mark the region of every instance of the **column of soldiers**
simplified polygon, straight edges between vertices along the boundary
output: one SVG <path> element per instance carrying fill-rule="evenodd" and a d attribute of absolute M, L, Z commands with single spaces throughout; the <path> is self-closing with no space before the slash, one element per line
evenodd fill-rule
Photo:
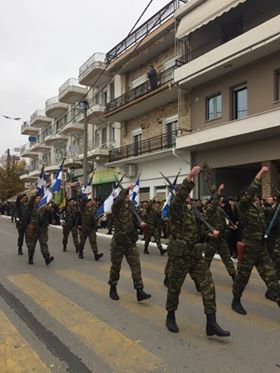
<path fill-rule="evenodd" d="M 268 240 L 263 239 L 269 223 L 274 216 L 278 205 L 276 199 L 269 199 L 267 208 L 260 205 L 261 178 L 269 169 L 263 166 L 242 196 L 236 207 L 238 218 L 233 222 L 224 210 L 223 183 L 213 193 L 211 199 L 203 209 L 192 201 L 190 194 L 194 186 L 194 180 L 200 172 L 200 166 L 194 166 L 190 173 L 176 191 L 171 205 L 168 226 L 169 235 L 168 252 L 168 261 L 166 266 L 164 283 L 167 287 L 166 315 L 166 326 L 168 330 L 175 333 L 179 331 L 175 314 L 178 307 L 181 288 L 188 273 L 194 281 L 197 289 L 201 293 L 206 319 L 206 334 L 227 337 L 231 333 L 221 328 L 216 319 L 215 287 L 210 270 L 211 263 L 215 254 L 219 254 L 233 282 L 233 298 L 231 306 L 233 310 L 242 315 L 247 313 L 240 301 L 254 265 L 267 286 L 266 297 L 280 305 L 280 288 L 279 284 L 280 264 L 280 241 L 279 216 Z M 137 210 L 128 197 L 133 186 L 123 189 L 114 202 L 110 219 L 110 234 L 114 230 L 111 242 L 111 266 L 109 278 L 109 297 L 115 301 L 119 300 L 117 286 L 120 276 L 122 259 L 125 257 L 130 267 L 137 300 L 141 301 L 151 298 L 151 295 L 145 292 L 142 278 L 139 251 L 136 245 L 139 229 L 145 234 L 144 254 L 149 254 L 148 245 L 153 235 L 161 255 L 166 253 L 161 244 L 159 230 L 161 218 L 156 204 L 151 201 L 146 204 L 142 210 Z M 49 205 L 38 209 L 40 197 L 35 195 L 28 201 L 26 195 L 20 195 L 17 200 L 18 250 L 18 254 L 22 255 L 22 247 L 24 234 L 28 248 L 29 264 L 33 264 L 34 252 L 37 240 L 39 240 L 41 251 L 47 265 L 54 259 L 48 251 L 48 223 Z M 96 217 L 96 202 L 91 199 L 81 201 L 80 207 L 75 199 L 70 199 L 64 211 L 63 238 L 63 251 L 67 250 L 68 237 L 71 232 L 78 257 L 82 259 L 86 240 L 88 237 L 96 262 L 104 255 L 98 252 L 96 237 L 98 221 Z M 235 269 L 227 239 L 227 233 L 238 230 L 242 231 L 244 247 L 243 255 L 239 257 L 237 269 Z"/>

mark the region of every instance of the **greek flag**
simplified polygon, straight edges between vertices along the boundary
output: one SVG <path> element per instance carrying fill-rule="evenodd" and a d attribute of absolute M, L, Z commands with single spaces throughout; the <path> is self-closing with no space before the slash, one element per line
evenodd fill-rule
<path fill-rule="evenodd" d="M 163 219 L 167 219 L 169 216 L 170 209 L 171 203 L 173 199 L 174 193 L 175 188 L 171 188 L 173 189 L 169 191 L 168 196 L 163 206 L 161 213 L 161 215 Z"/>
<path fill-rule="evenodd" d="M 63 176 L 63 162 L 57 171 L 54 179 L 52 183 L 51 190 L 52 188 L 52 193 L 59 192 L 60 190 L 62 180 Z"/>
<path fill-rule="evenodd" d="M 46 178 L 44 170 L 44 166 L 42 166 L 41 172 L 38 178 L 37 185 L 36 189 L 37 195 L 44 196 L 46 189 Z"/>
<path fill-rule="evenodd" d="M 115 199 L 117 198 L 121 191 L 122 190 L 121 183 L 124 177 L 123 175 L 122 177 L 117 183 L 117 184 L 111 193 L 101 206 L 98 209 L 96 214 L 97 218 L 103 215 L 104 214 L 111 214 L 112 212 L 112 207 Z"/>
<path fill-rule="evenodd" d="M 88 195 L 90 195 L 92 191 L 92 181 L 94 174 L 94 172 L 93 172 L 88 181 L 87 184 L 82 186 L 81 190 L 82 194 L 82 198 L 83 200 L 88 198 Z"/>
<path fill-rule="evenodd" d="M 139 197 L 140 185 L 140 178 L 138 178 L 133 189 L 132 190 L 131 194 L 130 195 L 130 200 L 134 202 L 135 202 L 136 206 L 140 206 L 139 205 L 140 200 L 139 199 L 140 195 Z"/>
<path fill-rule="evenodd" d="M 50 188 L 47 188 L 43 197 L 40 201 L 38 207 L 40 208 L 47 205 L 52 199 L 53 195 L 53 193 L 52 193 Z"/>

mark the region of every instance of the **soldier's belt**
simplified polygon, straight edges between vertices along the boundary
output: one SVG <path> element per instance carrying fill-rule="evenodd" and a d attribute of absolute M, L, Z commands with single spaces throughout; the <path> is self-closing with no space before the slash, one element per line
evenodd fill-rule
<path fill-rule="evenodd" d="M 202 258 L 202 254 L 205 247 L 205 243 L 188 243 L 183 240 L 177 239 L 175 240 L 170 240 L 169 244 L 168 245 L 168 251 L 171 256 L 184 257 L 191 257 L 194 259 L 198 259 L 198 260 Z"/>

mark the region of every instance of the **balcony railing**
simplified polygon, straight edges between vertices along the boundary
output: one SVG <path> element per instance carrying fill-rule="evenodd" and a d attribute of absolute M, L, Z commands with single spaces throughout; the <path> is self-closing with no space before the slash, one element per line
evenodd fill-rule
<path fill-rule="evenodd" d="M 173 0 L 165 6 L 150 18 L 146 22 L 140 26 L 118 44 L 106 54 L 106 63 L 108 64 L 111 62 L 130 47 L 150 32 L 158 27 L 165 21 L 173 15 L 182 2 L 186 4 L 187 0 Z"/>
<path fill-rule="evenodd" d="M 133 144 L 110 150 L 109 155 L 109 162 L 112 162 L 131 157 L 139 156 L 157 151 L 163 150 L 171 148 L 175 145 L 176 137 L 177 137 L 182 135 L 190 131 L 183 129 L 179 129 L 171 132 L 165 133 L 161 135 L 150 138 Z"/>
<path fill-rule="evenodd" d="M 93 64 L 103 64 L 105 61 L 105 54 L 103 53 L 94 53 L 79 69 L 79 76 L 80 76 L 85 73 L 88 69 L 90 69 Z"/>
<path fill-rule="evenodd" d="M 69 78 L 61 87 L 60 85 L 59 91 L 59 95 L 60 95 L 68 88 L 73 86 L 76 87 L 80 88 L 84 88 L 84 87 L 80 85 L 78 79 L 74 78 Z"/>
<path fill-rule="evenodd" d="M 173 79 L 173 73 L 176 67 L 176 64 L 161 73 L 157 75 L 156 88 L 151 89 L 151 84 L 149 80 L 146 81 L 140 85 L 128 91 L 122 95 L 113 100 L 106 104 L 105 113 L 115 110 L 123 105 L 133 101 L 138 98 L 160 87 Z"/>
<path fill-rule="evenodd" d="M 45 111 L 41 110 L 36 110 L 31 116 L 30 120 L 31 122 L 37 117 L 41 117 L 41 116 L 45 117 L 46 115 L 45 116 Z"/>

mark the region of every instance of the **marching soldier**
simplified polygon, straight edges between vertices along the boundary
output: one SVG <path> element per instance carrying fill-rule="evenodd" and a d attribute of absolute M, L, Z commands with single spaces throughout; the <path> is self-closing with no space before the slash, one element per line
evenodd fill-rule
<path fill-rule="evenodd" d="M 109 282 L 110 288 L 109 296 L 114 300 L 120 300 L 117 291 L 117 284 L 120 277 L 121 264 L 124 256 L 125 256 L 131 270 L 134 287 L 136 290 L 138 301 L 142 301 L 151 297 L 151 295 L 146 293 L 143 289 L 143 283 L 142 279 L 139 252 L 136 246 L 136 242 L 138 238 L 137 222 L 136 217 L 132 210 L 131 202 L 129 199 L 129 190 L 133 190 L 133 185 L 128 188 L 122 190 L 113 205 L 112 208 L 113 223 L 115 228 L 111 244 L 111 265 Z"/>
<path fill-rule="evenodd" d="M 148 247 L 152 237 L 153 236 L 154 238 L 161 255 L 164 255 L 167 251 L 167 249 L 163 249 L 161 243 L 159 231 L 159 227 L 161 223 L 161 213 L 155 206 L 156 201 L 148 201 L 147 206 L 143 212 L 143 218 L 147 226 L 145 234 L 145 239 L 144 252 L 145 254 L 149 254 Z"/>
<path fill-rule="evenodd" d="M 221 193 L 224 188 L 224 184 L 221 184 L 214 196 L 206 211 L 206 219 L 214 228 L 220 232 L 217 238 L 209 237 L 207 240 L 207 244 L 205 252 L 205 259 L 210 269 L 210 265 L 216 252 L 219 254 L 229 274 L 232 278 L 234 282 L 236 278 L 236 273 L 229 249 L 226 239 L 226 233 L 228 229 L 225 217 L 222 210 L 221 202 Z"/>
<path fill-rule="evenodd" d="M 28 224 L 26 228 L 26 243 L 28 248 L 28 252 L 29 258 L 28 262 L 31 266 L 34 264 L 33 260 L 36 244 L 39 239 L 40 248 L 43 257 L 44 257 L 46 265 L 49 265 L 54 259 L 54 257 L 50 255 L 48 248 L 48 235 L 49 215 L 51 207 L 47 205 L 39 208 L 39 203 L 41 199 L 40 195 L 35 195 L 29 199 L 28 205 L 29 211 L 29 219 Z"/>
<path fill-rule="evenodd" d="M 79 251 L 78 229 L 78 225 L 79 215 L 80 214 L 79 209 L 77 205 L 77 201 L 73 198 L 70 198 L 64 211 L 63 237 L 63 251 L 66 252 L 68 239 L 70 232 L 72 233 L 73 241 L 76 249 L 76 253 L 80 252 Z"/>
<path fill-rule="evenodd" d="M 97 241 L 96 234 L 97 227 L 96 208 L 96 202 L 91 199 L 87 199 L 86 201 L 82 201 L 81 212 L 80 240 L 79 256 L 80 260 L 84 258 L 83 252 L 84 248 L 87 238 L 89 238 L 89 242 L 94 255 L 95 260 L 98 261 L 102 256 L 103 258 L 103 253 L 98 253 Z"/>
<path fill-rule="evenodd" d="M 18 255 L 23 255 L 22 247 L 23 245 L 25 234 L 26 227 L 28 223 L 29 218 L 28 199 L 27 195 L 25 194 L 21 194 L 17 197 L 16 202 L 16 209 L 15 213 L 16 219 L 16 226 L 18 230 Z"/>
<path fill-rule="evenodd" d="M 186 276 L 188 272 L 198 281 L 203 299 L 204 309 L 207 318 L 206 333 L 209 336 L 216 335 L 220 337 L 225 337 L 230 336 L 230 332 L 224 330 L 217 324 L 216 319 L 215 286 L 209 269 L 207 264 L 202 257 L 202 246 L 199 242 L 200 238 L 200 227 L 188 198 L 188 196 L 194 186 L 192 179 L 200 173 L 200 166 L 194 166 L 191 172 L 183 182 L 183 184 L 177 192 L 170 208 L 170 240 L 168 248 L 169 254 L 171 258 L 168 279 L 168 291 L 166 305 L 167 312 L 166 325 L 169 331 L 176 333 L 179 331 L 175 317 L 175 312 L 178 306 L 180 292 Z M 207 234 L 213 237 L 217 237 L 219 232 L 215 230 Z"/>
<path fill-rule="evenodd" d="M 265 283 L 271 295 L 280 307 L 280 287 L 275 269 L 264 242 L 264 235 L 266 226 L 265 221 L 264 210 L 260 205 L 258 195 L 261 189 L 261 181 L 263 174 L 268 171 L 268 167 L 263 166 L 253 180 L 250 185 L 247 191 L 241 199 L 238 206 L 239 216 L 240 221 L 243 227 L 243 232 L 244 252 L 242 257 L 240 258 L 237 270 L 237 278 L 233 285 L 233 294 L 232 309 L 238 313 L 243 315 L 247 314 L 241 303 L 241 297 L 250 277 L 254 265 Z"/>

